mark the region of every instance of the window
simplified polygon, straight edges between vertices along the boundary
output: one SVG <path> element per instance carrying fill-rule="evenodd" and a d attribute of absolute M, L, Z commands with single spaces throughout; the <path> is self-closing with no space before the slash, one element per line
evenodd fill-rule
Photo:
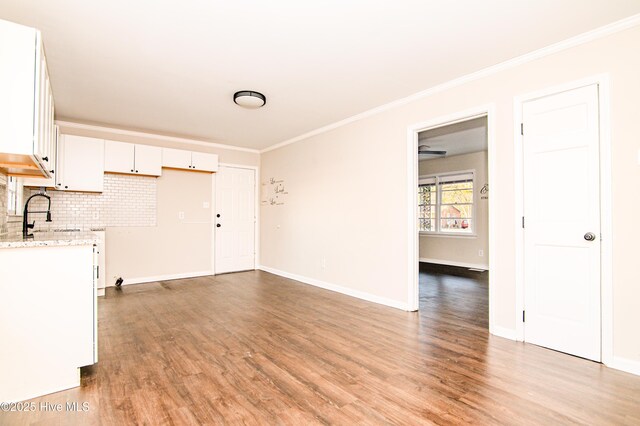
<path fill-rule="evenodd" d="M 430 178 L 420 179 L 418 196 L 419 208 L 419 231 L 434 232 L 436 231 L 436 223 L 437 219 L 436 212 L 437 208 L 436 177 Z"/>
<path fill-rule="evenodd" d="M 424 232 L 442 234 L 473 234 L 474 208 L 473 192 L 474 188 L 474 172 L 460 172 L 424 177 L 419 178 L 418 192 L 419 231 Z"/>
<path fill-rule="evenodd" d="M 9 176 L 7 179 L 7 213 L 10 215 L 20 215 L 22 212 L 21 204 L 22 202 L 22 187 L 21 182 L 18 178 Z"/>

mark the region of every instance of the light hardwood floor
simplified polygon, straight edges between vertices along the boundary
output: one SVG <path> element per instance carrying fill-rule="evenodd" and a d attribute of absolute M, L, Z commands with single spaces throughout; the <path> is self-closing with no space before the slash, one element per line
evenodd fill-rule
<path fill-rule="evenodd" d="M 143 424 L 397 424 L 640 424 L 640 377 L 609 369 L 599 364 L 530 345 L 489 336 L 486 326 L 486 286 L 479 277 L 459 277 L 422 270 L 421 312 L 409 313 L 340 295 L 259 271 L 137 285 L 110 290 L 99 304 L 99 364 L 83 371 L 83 387 L 34 399 L 35 403 L 89 402 L 87 413 L 0 413 L 0 424 L 99 424 L 110 425 Z"/>

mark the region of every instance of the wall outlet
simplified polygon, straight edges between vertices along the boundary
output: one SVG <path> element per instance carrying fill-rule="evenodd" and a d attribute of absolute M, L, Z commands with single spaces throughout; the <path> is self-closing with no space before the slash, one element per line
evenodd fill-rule
<path fill-rule="evenodd" d="M 209 209 L 210 207 L 210 203 L 206 201 L 202 203 L 204 204 L 202 205 L 203 209 Z"/>
<path fill-rule="evenodd" d="M 485 256 L 484 255 L 484 251 L 483 250 L 479 250 L 478 252 L 478 256 L 481 257 Z"/>
<path fill-rule="evenodd" d="M 178 219 L 183 220 L 185 217 L 185 213 L 181 211 L 182 212 L 178 212 Z"/>
<path fill-rule="evenodd" d="M 326 267 L 326 258 L 323 257 L 321 261 L 321 269 L 323 269 L 323 271 Z"/>
<path fill-rule="evenodd" d="M 99 220 L 100 216 L 99 212 L 98 211 L 94 211 L 92 215 L 92 219 L 95 220 Z"/>

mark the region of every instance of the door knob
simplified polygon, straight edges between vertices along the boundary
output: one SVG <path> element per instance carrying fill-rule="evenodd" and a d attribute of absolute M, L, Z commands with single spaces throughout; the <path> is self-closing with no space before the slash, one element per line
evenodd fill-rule
<path fill-rule="evenodd" d="M 587 241 L 594 241 L 596 239 L 596 235 L 595 234 L 591 232 L 586 232 L 588 233 L 584 234 L 584 239 Z"/>
<path fill-rule="evenodd" d="M 216 227 L 219 227 L 217 228 L 221 227 L 221 224 L 216 224 Z"/>

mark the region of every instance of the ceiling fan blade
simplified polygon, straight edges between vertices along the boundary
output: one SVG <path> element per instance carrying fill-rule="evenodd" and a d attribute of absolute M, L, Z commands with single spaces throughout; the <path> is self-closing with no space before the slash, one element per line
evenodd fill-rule
<path fill-rule="evenodd" d="M 435 150 L 418 150 L 418 154 L 440 155 L 446 155 L 447 151 Z"/>

